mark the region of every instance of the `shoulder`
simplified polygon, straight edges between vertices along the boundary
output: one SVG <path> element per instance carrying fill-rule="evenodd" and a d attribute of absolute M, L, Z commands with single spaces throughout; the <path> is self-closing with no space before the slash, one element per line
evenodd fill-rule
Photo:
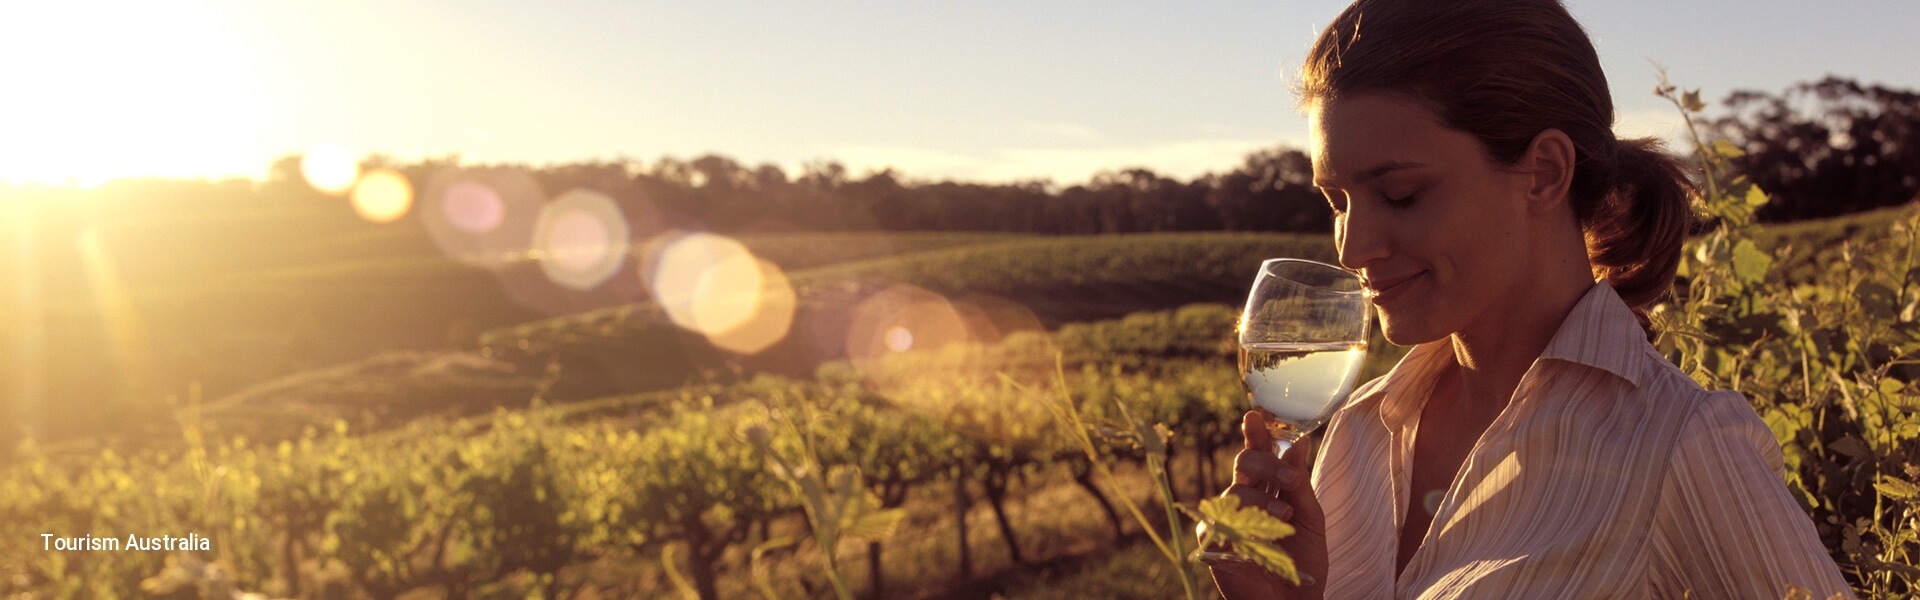
<path fill-rule="evenodd" d="M 1639 394 L 1645 401 L 1659 406 L 1659 411 L 1678 426 L 1671 461 L 1676 464 L 1708 465 L 1731 461 L 1756 462 L 1777 478 L 1783 474 L 1780 445 L 1747 396 L 1735 390 L 1707 390 L 1648 346 L 1644 354 L 1650 364 L 1639 387 Z"/>

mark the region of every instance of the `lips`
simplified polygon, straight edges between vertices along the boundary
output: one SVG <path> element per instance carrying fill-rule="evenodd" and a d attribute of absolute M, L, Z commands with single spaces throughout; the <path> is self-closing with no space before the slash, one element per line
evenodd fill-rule
<path fill-rule="evenodd" d="M 1401 295 L 1412 281 L 1427 272 L 1421 271 L 1416 273 L 1389 279 L 1368 279 L 1365 284 L 1366 294 L 1377 304 L 1389 301 Z"/>

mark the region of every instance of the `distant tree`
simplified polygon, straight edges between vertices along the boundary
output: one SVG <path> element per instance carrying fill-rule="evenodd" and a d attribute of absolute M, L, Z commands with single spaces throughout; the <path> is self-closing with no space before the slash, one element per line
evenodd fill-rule
<path fill-rule="evenodd" d="M 1914 199 L 1920 190 L 1920 94 L 1831 76 L 1816 82 L 1799 84 L 1779 94 L 1745 90 L 1735 91 L 1723 102 L 1731 113 L 1712 122 L 1713 132 L 1746 152 L 1735 160 L 1735 166 L 1774 198 L 1757 213 L 1762 221 L 1783 221 L 1832 216 L 1903 203 Z"/>
<path fill-rule="evenodd" d="M 1229 230 L 1324 232 L 1331 228 L 1331 212 L 1323 197 L 1311 187 L 1312 168 L 1310 159 L 1297 149 L 1271 148 L 1250 153 L 1240 167 L 1215 179 L 1205 202 L 1218 213 L 1222 228 Z"/>

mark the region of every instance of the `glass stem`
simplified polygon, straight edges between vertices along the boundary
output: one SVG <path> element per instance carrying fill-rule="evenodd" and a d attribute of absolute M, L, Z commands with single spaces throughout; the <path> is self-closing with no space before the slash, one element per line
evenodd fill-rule
<path fill-rule="evenodd" d="M 1273 448 L 1275 455 L 1284 458 L 1287 451 L 1295 445 L 1300 438 L 1305 437 L 1306 433 L 1296 429 L 1291 429 L 1280 434 L 1274 442 Z"/>

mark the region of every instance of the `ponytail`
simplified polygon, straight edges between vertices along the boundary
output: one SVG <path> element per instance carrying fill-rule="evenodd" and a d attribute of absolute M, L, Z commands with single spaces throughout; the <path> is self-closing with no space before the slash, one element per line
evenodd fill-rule
<path fill-rule="evenodd" d="M 1675 160 L 1663 154 L 1656 139 L 1617 140 L 1612 128 L 1615 113 L 1605 75 L 1588 35 L 1558 0 L 1356 0 L 1321 32 L 1301 69 L 1299 89 L 1303 106 L 1362 91 L 1402 92 L 1424 102 L 1445 126 L 1473 135 L 1499 165 L 1513 166 L 1540 132 L 1553 128 L 1567 134 L 1577 152 L 1569 199 L 1585 235 L 1588 258 L 1596 277 L 1605 277 L 1653 336 L 1646 311 L 1669 292 L 1691 222 L 1690 203 L 1694 192 Z"/>
<path fill-rule="evenodd" d="M 1589 261 L 1597 277 L 1603 277 L 1633 310 L 1651 340 L 1655 335 L 1647 315 L 1648 309 L 1669 294 L 1692 220 L 1691 203 L 1696 191 L 1675 159 L 1665 153 L 1658 139 L 1648 138 L 1615 141 L 1612 156 L 1591 162 L 1605 184 L 1605 193 L 1585 202 L 1575 198 L 1576 212 L 1584 231 Z"/>

